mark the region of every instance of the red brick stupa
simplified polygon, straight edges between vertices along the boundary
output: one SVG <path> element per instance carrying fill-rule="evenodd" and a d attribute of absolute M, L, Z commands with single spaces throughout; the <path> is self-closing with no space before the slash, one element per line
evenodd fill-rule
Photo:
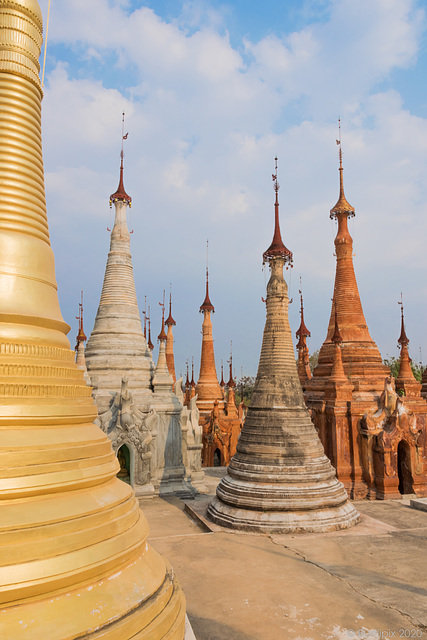
<path fill-rule="evenodd" d="M 370 336 L 361 303 L 353 265 L 353 242 L 348 229 L 348 219 L 355 215 L 355 210 L 348 202 L 344 194 L 341 140 L 338 139 L 340 187 L 338 203 L 331 209 L 330 217 L 337 220 L 338 229 L 335 241 L 336 261 L 336 272 L 332 306 L 327 336 L 320 350 L 318 364 L 313 373 L 313 378 L 305 384 L 305 399 L 327 454 L 337 471 L 338 479 L 343 483 L 352 499 L 371 498 L 400 497 L 394 483 L 389 491 L 387 477 L 392 469 L 397 479 L 399 464 L 397 453 L 394 462 L 390 462 L 388 438 L 391 418 L 396 424 L 395 403 L 392 414 L 383 414 L 385 397 L 390 397 L 392 384 L 389 368 L 384 365 L 377 346 Z M 401 383 L 408 386 L 412 394 L 413 384 L 407 377 L 408 373 L 405 368 Z M 420 413 L 418 419 L 421 431 L 418 435 L 418 445 L 422 448 L 420 434 L 425 428 Z M 418 473 L 423 474 L 423 463 L 418 463 Z M 403 408 L 406 399 L 399 402 Z M 400 430 L 398 440 L 404 436 Z"/>
<path fill-rule="evenodd" d="M 203 437 L 202 462 L 203 466 L 227 466 L 236 449 L 237 440 L 242 426 L 234 399 L 234 387 L 226 404 L 224 397 L 224 393 L 218 381 L 215 362 L 211 315 L 215 310 L 209 296 L 209 272 L 206 268 L 206 295 L 200 310 L 204 317 L 202 328 L 202 344 L 199 380 L 195 389 L 197 396 L 197 406 L 200 412 L 199 422 L 203 427 Z M 231 408 L 234 402 L 235 411 Z"/>

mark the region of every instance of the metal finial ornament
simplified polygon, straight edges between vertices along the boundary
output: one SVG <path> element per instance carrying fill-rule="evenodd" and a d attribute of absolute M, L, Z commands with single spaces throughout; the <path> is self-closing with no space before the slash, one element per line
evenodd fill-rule
<path fill-rule="evenodd" d="M 404 311 L 403 298 L 403 294 L 401 291 L 401 299 L 402 300 L 398 301 L 398 305 L 400 305 L 401 309 L 401 332 L 400 336 L 398 340 L 398 345 L 403 346 L 403 345 L 407 345 L 409 344 L 409 340 L 406 334 L 405 326 L 404 321 Z"/>
<path fill-rule="evenodd" d="M 274 189 L 276 193 L 277 194 L 280 188 L 280 186 L 278 182 L 278 158 L 276 155 L 275 160 L 275 172 L 276 173 L 272 174 L 272 179 L 274 183 Z"/>
<path fill-rule="evenodd" d="M 339 157 L 340 167 L 342 170 L 342 153 L 341 134 L 341 121 L 339 116 L 338 120 L 339 128 L 339 136 L 336 142 L 339 147 Z"/>
<path fill-rule="evenodd" d="M 274 183 L 274 189 L 276 194 L 275 203 L 275 222 L 273 238 L 272 242 L 268 249 L 263 254 L 263 264 L 279 258 L 283 259 L 285 264 L 292 267 L 292 261 L 293 259 L 292 252 L 287 249 L 282 240 L 280 229 L 279 216 L 279 208 L 278 193 L 280 186 L 278 182 L 278 159 L 276 155 L 275 160 L 275 173 L 271 175 Z"/>
<path fill-rule="evenodd" d="M 122 116 L 122 126 L 121 147 L 120 158 L 121 156 L 119 185 L 115 193 L 110 195 L 110 208 L 113 203 L 120 202 L 124 202 L 131 207 L 132 198 L 126 193 L 124 186 L 124 180 L 123 176 L 124 170 L 124 165 L 123 161 L 124 157 L 124 150 L 123 141 L 128 138 L 128 133 L 124 134 L 124 119 L 125 115 L 123 111 Z"/>

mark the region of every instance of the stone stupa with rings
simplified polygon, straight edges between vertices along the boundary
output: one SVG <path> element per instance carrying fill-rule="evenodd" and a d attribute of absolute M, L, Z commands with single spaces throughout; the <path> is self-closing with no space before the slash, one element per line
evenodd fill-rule
<path fill-rule="evenodd" d="M 304 402 L 296 365 L 288 316 L 288 288 L 283 275 L 283 267 L 292 263 L 292 254 L 282 242 L 279 224 L 277 161 L 276 157 L 276 171 L 273 177 L 276 196 L 275 203 L 275 229 L 272 243 L 263 256 L 263 261 L 269 264 L 271 273 L 267 288 L 267 314 L 259 365 L 252 400 L 239 440 L 236 453 L 231 460 L 227 473 L 218 486 L 216 496 L 208 507 L 208 517 L 217 524 L 237 530 L 267 533 L 308 532 L 323 532 L 347 528 L 357 523 L 359 517 L 342 484 L 337 480 L 335 471 L 325 454 Z"/>

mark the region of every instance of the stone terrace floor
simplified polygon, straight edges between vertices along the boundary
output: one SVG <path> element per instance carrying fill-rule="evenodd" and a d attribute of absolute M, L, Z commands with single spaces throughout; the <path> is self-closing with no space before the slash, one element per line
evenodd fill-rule
<path fill-rule="evenodd" d="M 356 502 L 356 507 L 361 515 L 361 522 L 350 530 L 325 534 L 261 535 L 235 533 L 214 525 L 206 526 L 203 514 L 225 469 L 206 469 L 210 495 L 183 502 L 179 498 L 139 500 L 150 526 L 149 540 L 154 548 L 169 558 L 186 595 L 188 616 L 197 640 L 249 640 L 326 639 L 427 638 L 427 512 L 410 508 L 409 497 L 398 501 Z"/>

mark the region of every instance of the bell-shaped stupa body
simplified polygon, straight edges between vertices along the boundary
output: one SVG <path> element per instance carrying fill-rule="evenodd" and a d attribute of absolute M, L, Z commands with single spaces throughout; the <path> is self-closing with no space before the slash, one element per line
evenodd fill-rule
<path fill-rule="evenodd" d="M 0 428 L 1 432 L 0 471 L 1 521 L 0 550 L 0 638 L 12 640 L 61 640 L 75 638 L 129 639 L 134 638 L 183 638 L 185 621 L 184 598 L 168 564 L 147 543 L 148 527 L 130 486 L 115 478 L 119 468 L 108 438 L 93 422 L 97 411 L 66 336 L 69 327 L 62 319 L 58 301 L 52 249 L 50 245 L 45 200 L 41 137 L 41 98 L 38 61 L 42 40 L 42 17 L 37 0 L 0 0 L 0 250 Z"/>
<path fill-rule="evenodd" d="M 264 254 L 264 261 L 270 262 L 271 274 L 267 288 L 267 316 L 258 371 L 251 403 L 237 446 L 237 451 L 230 463 L 227 473 L 217 488 L 217 495 L 208 507 L 208 515 L 215 523 L 235 529 L 260 532 L 321 532 L 349 527 L 358 521 L 358 514 L 348 499 L 343 486 L 336 478 L 335 472 L 324 452 L 305 405 L 296 366 L 288 317 L 288 289 L 283 274 L 284 264 L 292 259 L 292 254 L 283 244 L 280 234 L 278 212 L 278 186 L 276 177 L 276 226 L 272 245 Z"/>

